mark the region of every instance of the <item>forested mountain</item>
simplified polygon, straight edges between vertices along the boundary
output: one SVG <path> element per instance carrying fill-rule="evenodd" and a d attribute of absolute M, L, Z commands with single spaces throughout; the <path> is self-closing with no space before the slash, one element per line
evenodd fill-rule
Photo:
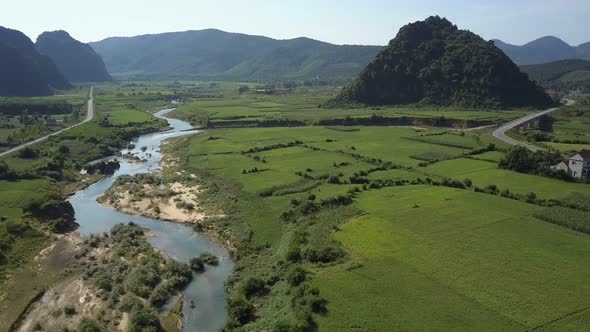
<path fill-rule="evenodd" d="M 54 31 L 52 32 L 43 32 L 37 39 L 35 46 L 40 53 L 51 58 L 68 80 L 78 82 L 99 82 L 112 80 L 101 57 L 87 44 L 82 43 L 74 39 L 66 31 Z"/>
<path fill-rule="evenodd" d="M 566 43 L 560 39 L 552 36 L 546 36 L 533 41 L 521 46 L 505 43 L 499 40 L 493 40 L 496 46 L 505 52 L 515 63 L 520 65 L 539 64 L 568 59 L 585 59 L 590 60 L 590 42 L 574 47 Z"/>
<path fill-rule="evenodd" d="M 270 80 L 303 79 L 340 80 L 353 78 L 379 51 L 382 47 L 370 46 L 335 45 L 305 38 L 286 40 L 277 40 L 266 37 L 224 32 L 219 30 L 209 29 L 207 30 L 177 32 L 131 37 L 114 37 L 90 44 L 104 60 L 110 73 L 129 77 L 150 79 L 158 78 L 241 80 Z"/>
<path fill-rule="evenodd" d="M 554 88 L 559 87 L 572 88 L 586 86 L 590 86 L 590 61 L 578 59 L 571 60 L 563 60 L 542 64 L 521 66 L 521 71 L 527 73 L 531 79 L 546 87 L 550 87 Z"/>
<path fill-rule="evenodd" d="M 554 104 L 548 95 L 524 74 L 519 69 L 500 49 L 471 32 L 459 29 L 446 19 L 437 16 L 403 26 L 396 36 L 361 73 L 357 79 L 343 89 L 339 96 L 330 105 L 345 104 L 388 105 L 395 104 L 420 103 L 474 107 L 545 107 Z"/>
<path fill-rule="evenodd" d="M 55 89 L 65 89 L 71 87 L 70 83 L 64 77 L 50 58 L 40 55 L 35 48 L 33 42 L 25 35 L 20 31 L 9 29 L 4 27 L 0 27 L 0 96 L 35 96 L 48 95 L 52 94 Z"/>

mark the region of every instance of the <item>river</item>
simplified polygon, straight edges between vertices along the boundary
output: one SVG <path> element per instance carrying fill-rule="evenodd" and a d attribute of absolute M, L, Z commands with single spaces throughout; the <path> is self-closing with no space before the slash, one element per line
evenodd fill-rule
<path fill-rule="evenodd" d="M 233 264 L 227 251 L 203 234 L 196 232 L 190 226 L 121 213 L 113 209 L 103 207 L 96 201 L 114 182 L 120 176 L 154 172 L 159 169 L 161 160 L 160 145 L 165 139 L 199 133 L 188 123 L 180 120 L 164 117 L 174 109 L 166 109 L 155 114 L 155 116 L 166 120 L 172 129 L 166 132 L 149 134 L 141 136 L 135 142 L 135 148 L 131 150 L 122 150 L 123 155 L 129 152 L 147 161 L 143 163 L 132 163 L 121 160 L 121 167 L 115 174 L 106 177 L 85 189 L 79 191 L 69 199 L 75 211 L 76 221 L 80 226 L 78 231 L 81 235 L 100 234 L 110 231 L 111 227 L 118 223 L 132 221 L 150 230 L 153 235 L 149 239 L 151 244 L 178 261 L 186 262 L 204 252 L 210 252 L 219 257 L 220 265 L 213 267 L 208 266 L 204 273 L 194 275 L 194 279 L 183 292 L 184 298 L 183 312 L 184 316 L 184 331 L 217 331 L 222 329 L 227 319 L 225 282 L 232 271 Z M 141 151 L 141 147 L 147 147 L 146 151 Z"/>

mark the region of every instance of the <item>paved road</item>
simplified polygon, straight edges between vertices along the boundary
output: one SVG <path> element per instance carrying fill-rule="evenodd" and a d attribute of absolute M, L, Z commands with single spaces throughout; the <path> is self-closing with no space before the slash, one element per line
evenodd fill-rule
<path fill-rule="evenodd" d="M 57 131 L 45 136 L 23 144 L 6 151 L 0 153 L 0 158 L 22 149 L 26 147 L 34 145 L 47 139 L 52 136 L 58 135 L 62 133 L 92 120 L 94 116 L 93 101 L 93 87 L 91 87 L 90 90 L 87 109 L 87 115 L 85 119 L 81 122 L 69 127 Z"/>
<path fill-rule="evenodd" d="M 519 145 L 527 148 L 532 151 L 544 150 L 545 149 L 508 137 L 506 134 L 506 132 L 525 123 L 543 115 L 548 114 L 555 111 L 560 108 L 552 108 L 547 110 L 527 115 L 521 118 L 512 121 L 503 125 L 497 129 L 493 132 L 493 136 L 498 139 L 508 144 L 513 145 Z M 566 98 L 566 106 L 574 105 L 575 101 Z"/>

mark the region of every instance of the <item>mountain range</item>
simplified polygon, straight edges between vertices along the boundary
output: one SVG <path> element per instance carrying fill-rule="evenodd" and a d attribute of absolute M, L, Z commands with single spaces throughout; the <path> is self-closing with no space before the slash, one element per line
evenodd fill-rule
<path fill-rule="evenodd" d="M 518 65 L 524 65 L 539 64 L 569 59 L 583 59 L 590 60 L 590 42 L 585 43 L 578 46 L 572 46 L 557 37 L 551 36 L 547 36 L 535 40 L 521 46 L 505 43 L 500 40 L 493 40 L 494 44 L 503 51 Z"/>
<path fill-rule="evenodd" d="M 70 82 L 100 82 L 112 80 L 101 57 L 87 44 L 82 43 L 74 39 L 66 31 L 55 31 L 51 32 L 45 32 L 38 36 L 35 46 L 40 53 L 49 57 L 54 61 L 58 68 Z"/>
<path fill-rule="evenodd" d="M 41 55 L 36 49 L 32 41 L 20 31 L 10 29 L 0 26 L 0 96 L 34 96 L 51 95 L 55 89 L 67 89 L 71 86 L 67 79 L 63 76 L 55 64 L 49 57 Z"/>
<path fill-rule="evenodd" d="M 396 36 L 361 73 L 357 79 L 343 89 L 336 99 L 325 106 L 338 106 L 350 104 L 379 105 L 392 105 L 418 103 L 441 105 L 454 105 L 466 107 L 491 107 L 495 108 L 516 107 L 547 107 L 555 104 L 543 90 L 533 82 L 500 50 L 491 43 L 469 31 L 460 29 L 444 18 L 433 16 L 425 20 L 409 24 L 401 28 Z"/>
<path fill-rule="evenodd" d="M 208 29 L 206 30 L 177 32 L 129 37 L 114 37 L 90 44 L 104 60 L 110 73 L 117 76 L 147 79 L 157 78 L 266 81 L 271 80 L 309 80 L 318 78 L 322 80 L 346 80 L 355 76 L 380 50 L 380 46 L 335 45 L 306 38 L 299 38 L 287 40 L 278 40 L 266 37 L 224 32 L 219 30 Z"/>

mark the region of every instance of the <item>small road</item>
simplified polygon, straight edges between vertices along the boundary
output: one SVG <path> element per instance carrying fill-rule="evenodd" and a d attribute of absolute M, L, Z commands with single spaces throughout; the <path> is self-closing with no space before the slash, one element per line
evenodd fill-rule
<path fill-rule="evenodd" d="M 50 134 L 34 140 L 23 144 L 6 151 L 0 153 L 0 157 L 4 157 L 12 153 L 20 150 L 26 147 L 31 146 L 46 140 L 50 137 L 55 136 L 67 131 L 80 125 L 86 123 L 90 121 L 94 118 L 93 97 L 93 86 L 91 86 L 90 89 L 88 102 L 87 107 L 87 115 L 85 119 L 81 122 L 71 126 L 52 133 Z"/>
<path fill-rule="evenodd" d="M 512 121 L 505 124 L 501 126 L 493 132 L 493 136 L 498 139 L 510 145 L 518 146 L 522 146 L 532 151 L 537 151 L 541 150 L 544 151 L 544 149 L 509 137 L 506 134 L 506 132 L 525 123 L 546 114 L 552 113 L 560 108 L 552 108 L 547 110 L 527 115 L 521 118 Z M 576 102 L 566 98 L 566 106 L 571 106 Z"/>

